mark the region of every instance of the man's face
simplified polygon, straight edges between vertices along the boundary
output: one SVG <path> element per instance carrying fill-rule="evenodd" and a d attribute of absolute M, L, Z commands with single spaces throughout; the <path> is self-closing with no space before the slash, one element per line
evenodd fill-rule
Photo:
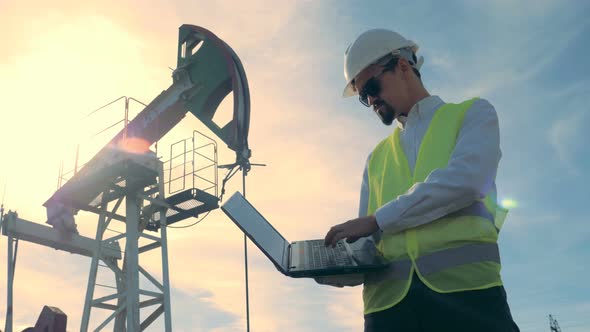
<path fill-rule="evenodd" d="M 400 115 L 399 106 L 399 102 L 404 100 L 405 83 L 400 76 L 400 66 L 398 62 L 395 71 L 376 65 L 372 65 L 367 68 L 357 75 L 354 84 L 355 89 L 361 94 L 369 92 L 366 97 L 369 104 L 385 125 L 390 125 L 396 117 Z"/>

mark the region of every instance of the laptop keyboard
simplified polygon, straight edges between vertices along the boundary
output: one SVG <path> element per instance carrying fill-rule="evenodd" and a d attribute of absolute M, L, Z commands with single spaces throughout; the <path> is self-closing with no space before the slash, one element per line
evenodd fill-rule
<path fill-rule="evenodd" d="M 309 268 L 314 269 L 353 265 L 352 260 L 343 244 L 339 242 L 335 248 L 324 246 L 324 240 L 311 240 L 309 241 L 305 241 L 307 256 L 308 254 L 307 260 L 309 263 Z"/>

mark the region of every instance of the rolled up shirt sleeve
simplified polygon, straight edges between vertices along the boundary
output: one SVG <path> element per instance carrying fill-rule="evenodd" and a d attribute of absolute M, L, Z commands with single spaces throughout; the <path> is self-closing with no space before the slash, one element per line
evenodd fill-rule
<path fill-rule="evenodd" d="M 486 99 L 478 99 L 466 113 L 463 125 L 459 133 L 454 151 L 446 168 L 433 170 L 423 182 L 415 183 L 406 193 L 387 203 L 378 209 L 375 214 L 378 225 L 382 231 L 393 232 L 399 232 L 431 222 L 453 212 L 472 204 L 476 199 L 483 198 L 495 185 L 495 178 L 501 154 L 499 143 L 499 131 L 498 118 L 494 108 Z M 361 193 L 360 211 L 366 213 L 368 198 L 368 181 L 366 167 Z M 365 199 L 363 201 L 363 193 L 366 189 Z"/>

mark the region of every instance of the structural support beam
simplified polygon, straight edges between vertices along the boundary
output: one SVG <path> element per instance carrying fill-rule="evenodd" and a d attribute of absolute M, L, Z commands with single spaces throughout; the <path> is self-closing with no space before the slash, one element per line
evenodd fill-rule
<path fill-rule="evenodd" d="M 153 243 L 143 246 L 139 248 L 139 254 L 140 254 L 147 251 L 161 247 L 161 244 L 158 242 L 153 242 Z"/>
<path fill-rule="evenodd" d="M 121 306 L 113 312 L 102 324 L 97 327 L 94 331 L 99 331 L 107 325 L 113 319 L 125 309 L 125 306 Z"/>
<path fill-rule="evenodd" d="M 8 248 L 7 271 L 7 306 L 6 311 L 5 332 L 13 332 L 13 293 L 14 271 L 14 267 L 13 242 L 13 238 L 10 232 L 8 232 Z"/>
<path fill-rule="evenodd" d="M 118 310 L 119 307 L 115 305 L 102 303 L 97 303 L 99 304 L 93 304 L 92 307 L 100 308 L 101 309 L 114 310 Z"/>
<path fill-rule="evenodd" d="M 140 308 L 142 308 L 150 306 L 157 304 L 162 304 L 162 299 L 160 296 L 159 298 L 155 298 L 147 300 L 140 302 Z"/>
<path fill-rule="evenodd" d="M 162 305 L 160 305 L 155 311 L 142 322 L 140 327 L 140 331 L 143 331 L 164 312 L 164 306 Z"/>
<path fill-rule="evenodd" d="M 122 297 L 126 296 L 124 294 L 116 293 L 117 294 L 113 294 L 96 299 L 92 301 L 92 305 L 95 306 L 98 304 Z"/>
<path fill-rule="evenodd" d="M 89 324 L 91 308 L 92 307 L 94 291 L 99 260 L 101 255 L 102 239 L 104 231 L 107 227 L 106 222 L 108 204 L 106 202 L 106 194 L 104 194 L 101 206 L 101 212 L 99 216 L 94 244 L 95 248 L 94 248 L 88 280 L 82 319 L 80 328 L 81 332 L 87 332 Z"/>
<path fill-rule="evenodd" d="M 170 287 L 167 244 L 167 227 L 166 208 L 163 208 L 160 212 L 161 217 L 160 220 L 160 236 L 161 234 L 160 243 L 161 243 L 162 269 L 163 289 L 164 299 L 165 325 L 165 332 L 172 332 L 171 312 Z M 161 198 L 165 197 L 164 188 L 164 183 L 163 166 L 160 166 L 158 176 L 160 182 L 159 189 L 159 197 Z"/>
<path fill-rule="evenodd" d="M 5 219 L 5 226 L 6 231 L 11 233 L 13 238 L 53 248 L 88 257 L 93 257 L 96 248 L 96 244 L 94 239 L 74 234 L 65 234 L 49 226 L 25 220 L 9 214 Z M 118 238 L 108 243 L 103 244 L 102 249 L 102 256 L 108 258 L 121 259 L 121 252 L 119 244 L 115 242 Z"/>
<path fill-rule="evenodd" d="M 140 326 L 139 307 L 139 302 L 138 249 L 139 227 L 139 211 L 138 202 L 135 193 L 129 191 L 126 196 L 126 234 L 127 232 L 125 256 L 126 266 L 126 284 L 127 288 L 126 292 L 127 332 L 140 332 L 136 329 Z"/>
<path fill-rule="evenodd" d="M 139 267 L 139 271 L 154 285 L 159 289 L 162 291 L 164 291 L 164 289 L 163 285 L 159 282 L 146 270 L 140 266 Z"/>

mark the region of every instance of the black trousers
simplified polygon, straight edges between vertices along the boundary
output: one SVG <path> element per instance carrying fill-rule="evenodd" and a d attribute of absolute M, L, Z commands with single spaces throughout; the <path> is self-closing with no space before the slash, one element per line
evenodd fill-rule
<path fill-rule="evenodd" d="M 469 291 L 442 294 L 431 290 L 414 274 L 411 287 L 405 298 L 399 303 L 393 307 L 382 311 L 365 315 L 365 332 L 444 332 L 448 331 L 459 332 L 519 332 L 520 330 L 513 320 L 507 302 L 505 291 L 503 287 L 495 287 L 483 290 Z"/>

